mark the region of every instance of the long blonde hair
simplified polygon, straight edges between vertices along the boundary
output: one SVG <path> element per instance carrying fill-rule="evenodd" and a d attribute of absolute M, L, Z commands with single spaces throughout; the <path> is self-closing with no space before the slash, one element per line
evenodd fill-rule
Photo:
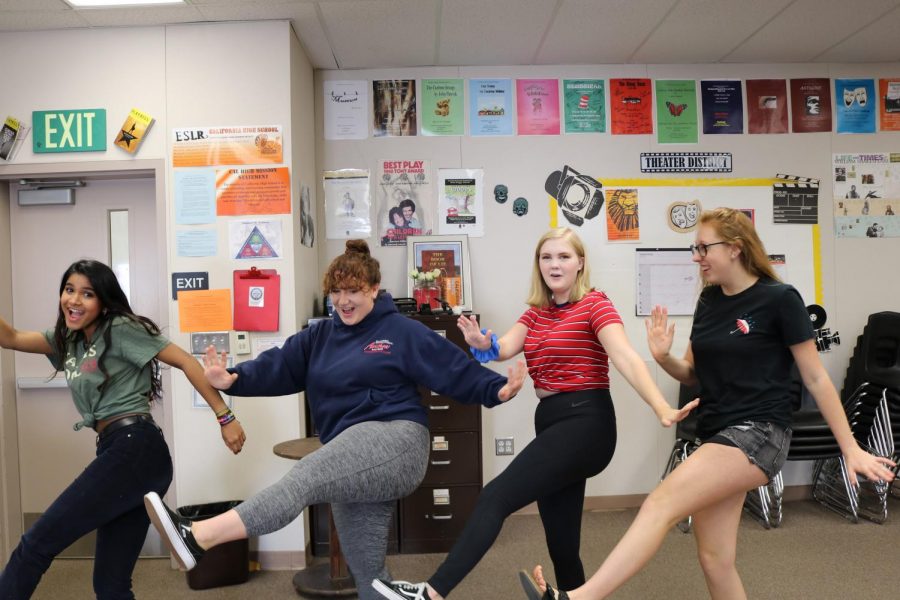
<path fill-rule="evenodd" d="M 739 260 L 747 272 L 758 277 L 765 277 L 777 281 L 781 281 L 772 268 L 765 248 L 757 233 L 753 224 L 746 214 L 736 209 L 721 207 L 702 212 L 699 221 L 701 225 L 710 225 L 724 242 L 740 248 Z"/>
<path fill-rule="evenodd" d="M 544 307 L 553 304 L 552 293 L 546 284 L 540 270 L 540 259 L 541 249 L 545 242 L 554 239 L 560 239 L 570 244 L 578 257 L 582 259 L 583 265 L 577 274 L 575 281 L 569 295 L 569 301 L 574 303 L 581 299 L 592 290 L 588 264 L 583 243 L 579 236 L 572 230 L 568 228 L 556 228 L 548 231 L 539 239 L 535 249 L 532 277 L 529 294 L 526 303 L 533 307 Z"/>

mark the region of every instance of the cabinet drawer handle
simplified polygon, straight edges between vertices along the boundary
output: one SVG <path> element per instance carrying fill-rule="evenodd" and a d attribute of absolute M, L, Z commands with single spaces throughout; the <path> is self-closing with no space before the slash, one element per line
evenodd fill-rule
<path fill-rule="evenodd" d="M 451 520 L 452 518 L 452 514 L 448 515 L 436 515 L 432 514 L 431 518 L 434 520 Z"/>
<path fill-rule="evenodd" d="M 431 465 L 447 465 L 451 464 L 451 460 L 439 461 L 431 460 Z"/>
<path fill-rule="evenodd" d="M 439 410 L 441 411 L 450 409 L 450 405 L 429 405 L 430 410 Z"/>

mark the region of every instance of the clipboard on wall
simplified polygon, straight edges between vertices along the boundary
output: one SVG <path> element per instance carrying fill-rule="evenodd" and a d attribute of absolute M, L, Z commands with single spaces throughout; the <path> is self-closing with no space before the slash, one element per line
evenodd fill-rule
<path fill-rule="evenodd" d="M 279 331 L 280 281 L 280 276 L 275 269 L 259 269 L 252 267 L 248 270 L 235 270 L 233 274 L 234 306 L 233 329 L 239 331 Z"/>

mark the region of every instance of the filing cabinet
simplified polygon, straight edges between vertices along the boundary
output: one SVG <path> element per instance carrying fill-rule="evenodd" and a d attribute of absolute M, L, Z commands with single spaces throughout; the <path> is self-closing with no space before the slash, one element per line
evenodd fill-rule
<path fill-rule="evenodd" d="M 482 486 L 481 406 L 460 403 L 426 389 L 421 389 L 422 403 L 427 406 L 431 444 L 428 468 L 423 482 L 415 492 L 399 502 L 399 544 L 401 553 L 424 553 L 447 552 L 458 537 L 473 510 Z M 456 324 L 458 316 L 443 314 L 423 315 L 417 314 L 409 316 L 436 331 L 468 352 L 468 346 Z"/>

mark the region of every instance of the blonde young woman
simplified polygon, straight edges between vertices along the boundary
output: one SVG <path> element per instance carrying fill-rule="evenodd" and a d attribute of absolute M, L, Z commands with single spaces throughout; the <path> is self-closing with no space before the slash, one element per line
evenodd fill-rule
<path fill-rule="evenodd" d="M 609 391 L 608 364 L 610 360 L 646 403 L 651 406 L 664 427 L 683 419 L 695 404 L 678 411 L 668 405 L 653 382 L 643 361 L 630 345 L 618 313 L 605 293 L 592 289 L 583 242 L 571 229 L 561 228 L 548 231 L 537 243 L 527 310 L 506 334 L 499 339 L 488 330 L 480 330 L 474 318 L 461 317 L 458 324 L 478 360 L 507 360 L 524 351 L 526 362 L 540 402 L 535 415 L 536 437 L 516 457 L 506 469 L 483 489 L 474 511 L 445 561 L 427 582 L 374 580 L 372 586 L 390 600 L 436 600 L 447 596 L 478 563 L 496 539 L 507 516 L 536 500 L 557 577 L 574 587 L 584 582 L 584 571 L 580 558 L 580 531 L 586 480 L 602 471 L 610 463 L 616 444 L 615 414 Z"/>
<path fill-rule="evenodd" d="M 789 370 L 796 361 L 805 387 L 811 392 L 841 447 L 852 481 L 860 474 L 871 480 L 892 480 L 891 461 L 868 454 L 856 445 L 837 393 L 817 354 L 811 322 L 799 293 L 791 286 L 780 282 L 770 267 L 766 252 L 748 217 L 737 210 L 721 208 L 702 213 L 695 243 L 690 247 L 705 284 L 695 311 L 690 341 L 682 358 L 670 354 L 675 326 L 668 323 L 666 308 L 656 306 L 646 324 L 650 352 L 665 372 L 686 385 L 701 383 L 698 436 L 705 442 L 649 495 L 628 531 L 588 582 L 568 592 L 556 590 L 545 582 L 541 568 L 535 567 L 533 580 L 522 572 L 522 582 L 530 599 L 576 600 L 605 598 L 642 569 L 658 550 L 668 530 L 687 515 L 692 515 L 699 559 L 712 599 L 739 600 L 747 597 L 735 565 L 738 526 L 746 492 L 765 484 L 781 469 L 789 448 L 791 407 Z"/>

